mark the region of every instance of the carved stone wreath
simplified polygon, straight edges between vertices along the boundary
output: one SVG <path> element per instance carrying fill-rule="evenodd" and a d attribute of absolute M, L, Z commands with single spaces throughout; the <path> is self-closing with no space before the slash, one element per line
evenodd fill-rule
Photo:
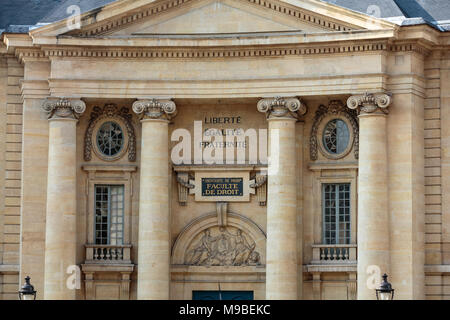
<path fill-rule="evenodd" d="M 85 135 L 84 146 L 84 161 L 92 161 L 92 151 L 94 147 L 93 143 L 94 135 L 94 130 L 99 124 L 105 120 L 117 120 L 125 126 L 126 131 L 125 133 L 128 139 L 126 148 L 120 153 L 118 157 L 109 157 L 102 155 L 98 155 L 103 159 L 109 161 L 119 159 L 128 149 L 128 160 L 132 162 L 136 161 L 136 138 L 134 128 L 131 120 L 132 116 L 129 112 L 128 108 L 124 107 L 120 109 L 114 104 L 107 104 L 103 107 L 94 106 Z"/>
<path fill-rule="evenodd" d="M 346 107 L 341 101 L 334 100 L 329 103 L 329 106 L 320 105 L 315 115 L 311 131 L 310 142 L 310 158 L 314 161 L 318 159 L 318 150 L 320 150 L 324 156 L 330 159 L 338 159 L 348 155 L 348 151 L 338 155 L 332 155 L 325 151 L 325 148 L 318 143 L 324 143 L 318 138 L 319 134 L 319 129 L 326 118 L 334 116 L 343 120 L 351 125 L 353 139 L 349 141 L 349 151 L 352 145 L 355 158 L 359 159 L 359 127 L 357 119 L 357 112 Z"/>

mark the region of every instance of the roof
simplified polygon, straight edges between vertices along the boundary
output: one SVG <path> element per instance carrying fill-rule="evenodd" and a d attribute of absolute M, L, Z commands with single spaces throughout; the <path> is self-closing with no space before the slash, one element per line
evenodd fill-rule
<path fill-rule="evenodd" d="M 386 19 L 401 25 L 407 25 L 428 24 L 442 31 L 450 31 L 450 0 L 319 0 L 330 3 L 355 11 Z M 5 32 L 20 33 L 27 33 L 30 28 L 38 24 L 55 22 L 68 17 L 73 13 L 67 10 L 72 5 L 76 5 L 80 8 L 82 13 L 106 5 L 116 0 L 0 0 L 0 34 L 4 28 Z"/>

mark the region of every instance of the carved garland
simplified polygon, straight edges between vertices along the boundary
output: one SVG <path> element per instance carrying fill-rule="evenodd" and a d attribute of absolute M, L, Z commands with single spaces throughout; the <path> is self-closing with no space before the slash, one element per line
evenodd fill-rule
<path fill-rule="evenodd" d="M 120 109 L 114 104 L 106 104 L 103 108 L 97 107 L 99 106 L 94 107 L 90 118 L 88 127 L 86 131 L 85 137 L 84 160 L 87 161 L 91 161 L 92 157 L 92 151 L 93 145 L 92 140 L 94 128 L 95 128 L 97 123 L 102 120 L 108 118 L 117 118 L 123 121 L 124 125 L 125 124 L 128 135 L 129 142 L 128 143 L 128 159 L 132 162 L 136 161 L 136 138 L 133 125 L 131 120 L 132 116 L 129 112 L 128 108 L 124 107 Z"/>
<path fill-rule="evenodd" d="M 320 124 L 325 117 L 329 114 L 342 116 L 346 118 L 351 124 L 353 132 L 354 139 L 353 146 L 354 155 L 357 160 L 359 157 L 359 127 L 357 119 L 357 111 L 348 109 L 342 102 L 337 100 L 332 100 L 327 107 L 321 104 L 316 112 L 314 120 L 311 131 L 310 142 L 310 158 L 314 161 L 318 159 L 318 139 L 317 137 Z"/>

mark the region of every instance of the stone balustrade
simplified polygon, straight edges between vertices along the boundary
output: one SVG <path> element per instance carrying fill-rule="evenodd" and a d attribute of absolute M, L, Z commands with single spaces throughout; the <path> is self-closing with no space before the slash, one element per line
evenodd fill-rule
<path fill-rule="evenodd" d="M 85 245 L 86 251 L 86 264 L 131 264 L 131 260 L 130 257 L 132 245 L 95 245 L 89 244 Z"/>
<path fill-rule="evenodd" d="M 357 244 L 338 244 L 334 245 L 330 244 L 312 244 L 313 252 L 313 260 L 310 264 L 349 264 L 356 263 L 357 259 Z"/>

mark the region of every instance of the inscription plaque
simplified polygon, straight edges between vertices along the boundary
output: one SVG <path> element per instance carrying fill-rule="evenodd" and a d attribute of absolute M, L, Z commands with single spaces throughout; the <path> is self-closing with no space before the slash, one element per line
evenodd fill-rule
<path fill-rule="evenodd" d="M 243 178 L 202 178 L 202 197 L 229 197 L 231 196 L 236 197 L 243 196 Z"/>

